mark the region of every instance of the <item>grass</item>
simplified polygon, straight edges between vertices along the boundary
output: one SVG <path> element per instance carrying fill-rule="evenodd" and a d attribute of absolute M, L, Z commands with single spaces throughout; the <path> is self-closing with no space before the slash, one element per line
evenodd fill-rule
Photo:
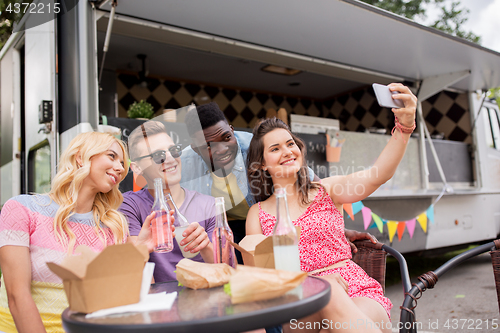
<path fill-rule="evenodd" d="M 448 252 L 443 255 L 428 257 L 413 255 L 404 255 L 407 262 L 411 280 L 412 282 L 416 282 L 418 276 L 429 271 L 436 269 L 455 256 L 475 247 L 475 245 L 464 249 Z M 386 270 L 386 286 L 389 286 L 401 283 L 401 278 L 399 264 L 395 258 L 391 256 L 387 257 Z"/>

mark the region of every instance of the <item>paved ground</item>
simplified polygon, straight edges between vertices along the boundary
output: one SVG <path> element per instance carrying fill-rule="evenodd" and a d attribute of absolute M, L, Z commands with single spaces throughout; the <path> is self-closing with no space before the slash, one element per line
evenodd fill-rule
<path fill-rule="evenodd" d="M 487 253 L 470 259 L 441 277 L 434 289 L 427 290 L 419 301 L 416 310 L 417 319 L 420 325 L 417 333 L 434 332 L 446 333 L 451 332 L 500 332 L 500 316 L 490 255 Z M 398 332 L 395 328 L 399 321 L 400 313 L 399 306 L 403 305 L 403 287 L 399 284 L 386 288 L 386 296 L 390 298 L 394 305 L 391 315 L 393 331 Z"/>

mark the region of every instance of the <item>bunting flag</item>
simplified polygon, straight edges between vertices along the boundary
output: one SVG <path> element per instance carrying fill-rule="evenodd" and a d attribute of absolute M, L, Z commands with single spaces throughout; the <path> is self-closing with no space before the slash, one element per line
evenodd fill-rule
<path fill-rule="evenodd" d="M 352 206 L 353 213 L 354 215 L 361 211 L 364 206 L 362 202 L 360 201 L 353 203 Z"/>
<path fill-rule="evenodd" d="M 427 210 L 426 212 L 427 216 L 427 218 L 430 222 L 432 225 L 434 222 L 434 205 L 432 204 Z"/>
<path fill-rule="evenodd" d="M 361 210 L 363 217 L 364 227 L 365 231 L 368 227 L 372 219 L 372 216 L 371 209 L 367 207 L 363 207 Z"/>
<path fill-rule="evenodd" d="M 147 182 L 145 178 L 141 175 L 140 174 L 138 175 L 135 173 L 133 173 L 133 191 L 135 192 L 140 190 L 146 186 L 147 184 Z"/>
<path fill-rule="evenodd" d="M 417 220 L 425 233 L 427 232 L 427 216 L 425 212 L 417 216 L 416 220 Z"/>
<path fill-rule="evenodd" d="M 354 215 L 353 211 L 352 204 L 343 204 L 343 208 L 351 219 L 352 220 L 354 221 Z"/>
<path fill-rule="evenodd" d="M 380 217 L 377 215 L 373 213 L 371 213 L 371 215 L 376 224 L 379 231 L 381 234 L 383 231 L 383 223 Z"/>
<path fill-rule="evenodd" d="M 413 237 L 417 220 L 425 234 L 427 231 L 428 223 L 434 224 L 434 206 L 433 204 L 428 207 L 425 212 L 421 213 L 415 218 L 405 221 L 398 221 L 386 220 L 374 213 L 360 201 L 357 202 L 343 205 L 344 209 L 350 218 L 354 221 L 354 216 L 361 211 L 362 212 L 364 229 L 377 228 L 381 234 L 383 231 L 383 226 L 386 224 L 388 228 L 389 237 L 391 244 L 397 231 L 399 242 L 403 238 L 404 232 L 407 228 L 411 240 Z"/>
<path fill-rule="evenodd" d="M 392 243 L 395 234 L 396 234 L 398 223 L 397 221 L 388 221 L 387 224 L 388 229 L 389 237 L 390 242 Z"/>
<path fill-rule="evenodd" d="M 398 222 L 397 231 L 398 236 L 398 240 L 401 241 L 401 239 L 405 230 L 406 223 L 404 222 Z"/>
<path fill-rule="evenodd" d="M 415 218 L 408 221 L 406 221 L 406 226 L 410 235 L 410 239 L 412 239 L 414 232 L 416 224 L 416 220 Z"/>

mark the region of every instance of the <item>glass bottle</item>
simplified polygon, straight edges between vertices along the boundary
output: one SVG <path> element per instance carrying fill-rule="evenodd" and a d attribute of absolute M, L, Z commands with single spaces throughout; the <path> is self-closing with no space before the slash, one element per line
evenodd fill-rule
<path fill-rule="evenodd" d="M 300 271 L 300 260 L 298 246 L 298 237 L 297 232 L 290 218 L 287 202 L 286 191 L 282 188 L 275 189 L 277 210 L 276 219 L 276 223 L 273 230 L 273 245 L 275 269 L 290 271 Z"/>
<path fill-rule="evenodd" d="M 174 221 L 175 231 L 175 238 L 179 247 L 184 258 L 192 258 L 196 256 L 200 252 L 192 253 L 190 251 L 186 252 L 184 250 L 185 247 L 191 243 L 189 243 L 182 246 L 181 247 L 180 243 L 184 238 L 182 234 L 187 228 L 190 224 L 187 219 L 180 211 L 174 201 L 170 193 L 167 193 L 166 198 L 167 205 L 169 206 L 170 210 L 174 210 L 175 222 Z"/>
<path fill-rule="evenodd" d="M 173 250 L 173 241 L 170 220 L 170 210 L 166 203 L 163 190 L 164 186 L 163 185 L 164 183 L 162 178 L 155 178 L 154 182 L 155 192 L 155 199 L 151 211 L 156 213 L 152 223 L 152 236 L 155 243 L 154 251 L 160 253 L 165 253 Z"/>
<path fill-rule="evenodd" d="M 235 255 L 234 248 L 229 241 L 234 242 L 234 237 L 232 231 L 228 225 L 227 220 L 224 201 L 224 197 L 215 197 L 216 217 L 216 224 L 213 233 L 212 241 L 213 245 L 214 259 L 214 263 L 225 263 L 234 268 L 235 268 L 237 263 Z"/>

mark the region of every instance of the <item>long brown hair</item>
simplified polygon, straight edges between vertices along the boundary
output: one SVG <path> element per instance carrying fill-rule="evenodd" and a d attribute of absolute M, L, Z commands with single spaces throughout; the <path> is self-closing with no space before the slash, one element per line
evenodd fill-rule
<path fill-rule="evenodd" d="M 309 191 L 313 189 L 317 189 L 322 186 L 317 183 L 312 183 L 309 178 L 307 165 L 305 156 L 307 152 L 305 144 L 299 137 L 292 133 L 287 125 L 281 119 L 273 118 L 265 119 L 256 126 L 253 131 L 253 136 L 248 150 L 247 163 L 247 174 L 250 186 L 250 190 L 257 202 L 265 200 L 271 196 L 274 190 L 271 176 L 268 172 L 263 170 L 262 166 L 264 162 L 264 152 L 263 137 L 267 134 L 276 129 L 285 129 L 291 136 L 300 150 L 302 155 L 302 164 L 298 173 L 298 178 L 296 183 L 296 187 L 299 192 L 299 198 L 303 204 L 307 204 L 312 200 L 309 200 Z"/>

